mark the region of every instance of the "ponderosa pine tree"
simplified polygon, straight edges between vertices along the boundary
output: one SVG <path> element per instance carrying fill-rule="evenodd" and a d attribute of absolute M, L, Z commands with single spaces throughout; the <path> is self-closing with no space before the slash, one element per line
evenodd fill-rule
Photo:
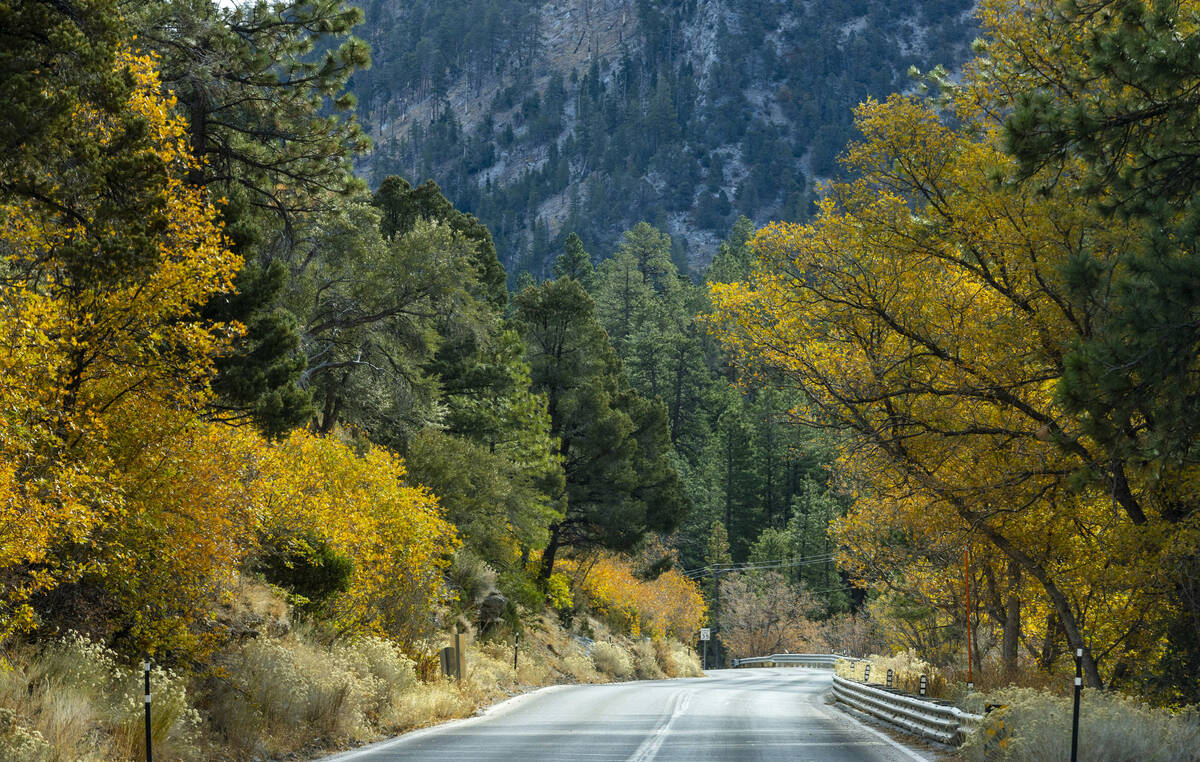
<path fill-rule="evenodd" d="M 619 361 L 594 313 L 593 302 L 577 281 L 566 277 L 525 288 L 515 298 L 515 319 L 526 342 L 534 389 L 546 395 L 552 434 L 559 440 L 566 481 L 560 498 L 565 516 L 551 525 L 551 539 L 543 555 L 541 578 L 550 576 L 558 550 L 564 547 L 600 547 L 629 551 L 650 531 L 669 531 L 678 523 L 686 506 L 670 461 L 669 438 L 662 406 L 642 398 L 628 386 Z"/>
<path fill-rule="evenodd" d="M 282 291 L 271 263 L 279 259 L 295 269 L 294 249 L 364 185 L 354 176 L 351 160 L 370 144 L 351 113 L 355 99 L 343 91 L 352 72 L 370 65 L 367 46 L 349 34 L 362 18 L 362 11 L 339 0 L 261 2 L 225 6 L 205 0 L 173 0 L 157 3 L 122 4 L 138 47 L 158 54 L 164 82 L 173 92 L 188 123 L 190 148 L 197 161 L 188 180 L 219 195 L 225 233 L 246 263 L 247 272 L 239 276 L 239 297 L 208 305 L 206 314 L 240 322 L 248 330 L 221 364 L 213 417 L 234 423 L 251 422 L 273 437 L 307 421 L 313 412 L 309 392 L 300 385 L 306 356 L 301 352 L 296 320 L 281 307 Z"/>
<path fill-rule="evenodd" d="M 594 288 L 595 271 L 590 254 L 585 249 L 582 241 L 576 233 L 572 232 L 567 237 L 564 245 L 565 249 L 564 254 L 558 256 L 553 269 L 555 278 L 569 277 L 575 279 L 590 294 Z"/>

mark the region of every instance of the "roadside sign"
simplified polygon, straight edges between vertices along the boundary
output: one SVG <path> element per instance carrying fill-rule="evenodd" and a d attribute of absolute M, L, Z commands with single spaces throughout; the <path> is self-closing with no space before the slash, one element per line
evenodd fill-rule
<path fill-rule="evenodd" d="M 707 641 L 711 639 L 711 628 L 700 628 L 699 641 Z"/>

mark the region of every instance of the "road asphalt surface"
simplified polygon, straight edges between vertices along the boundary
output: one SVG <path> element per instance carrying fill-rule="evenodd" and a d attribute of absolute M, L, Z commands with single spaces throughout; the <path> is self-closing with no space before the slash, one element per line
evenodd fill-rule
<path fill-rule="evenodd" d="M 506 701 L 478 716 L 409 733 L 387 741 L 327 758 L 323 762 L 383 762 L 391 760 L 492 760 L 499 762 L 545 760 L 618 760 L 632 762 L 693 762 L 697 760 L 789 760 L 898 762 L 934 759 L 928 753 L 910 750 L 887 735 L 825 702 L 832 683 L 832 670 L 800 668 L 711 670 L 702 678 L 550 687 Z"/>

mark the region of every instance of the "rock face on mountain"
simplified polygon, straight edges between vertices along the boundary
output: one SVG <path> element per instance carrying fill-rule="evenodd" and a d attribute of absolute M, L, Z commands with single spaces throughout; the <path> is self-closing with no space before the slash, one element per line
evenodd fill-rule
<path fill-rule="evenodd" d="M 836 171 L 836 157 L 852 137 L 852 108 L 862 100 L 913 87 L 909 68 L 956 67 L 966 56 L 974 31 L 971 0 L 426 0 L 366 0 L 367 23 L 358 31 L 373 47 L 374 67 L 356 75 L 352 85 L 376 147 L 362 167 L 373 183 L 392 173 L 417 181 L 434 178 L 458 207 L 478 215 L 492 230 L 509 271 L 545 275 L 568 232 L 576 231 L 593 252 L 611 252 L 619 232 L 644 219 L 673 235 L 679 265 L 704 263 L 739 213 L 759 222 L 806 217 L 817 181 Z"/>

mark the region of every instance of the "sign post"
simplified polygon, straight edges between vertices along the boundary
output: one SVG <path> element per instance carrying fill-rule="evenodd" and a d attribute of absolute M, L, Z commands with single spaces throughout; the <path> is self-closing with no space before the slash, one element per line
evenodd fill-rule
<path fill-rule="evenodd" d="M 702 669 L 707 669 L 707 663 L 708 643 L 711 638 L 711 629 L 706 627 L 700 629 L 699 639 L 703 644 Z"/>

